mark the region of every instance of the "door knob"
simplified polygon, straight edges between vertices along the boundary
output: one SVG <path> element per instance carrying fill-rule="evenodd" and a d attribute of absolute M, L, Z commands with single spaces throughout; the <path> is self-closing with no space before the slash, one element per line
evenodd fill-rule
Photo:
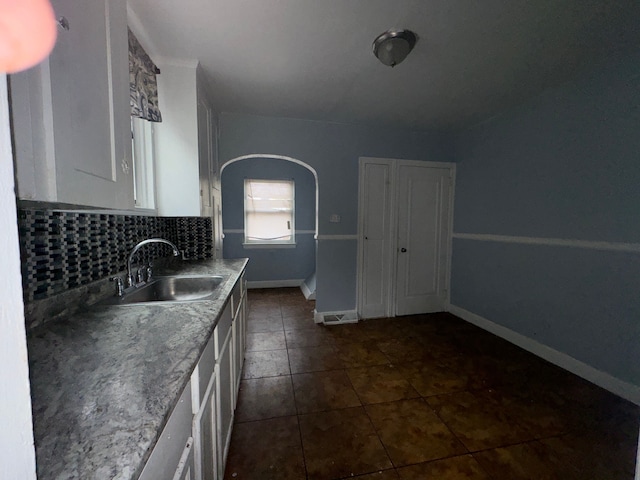
<path fill-rule="evenodd" d="M 403 253 L 407 252 L 407 249 L 406 248 L 402 248 L 399 250 Z"/>

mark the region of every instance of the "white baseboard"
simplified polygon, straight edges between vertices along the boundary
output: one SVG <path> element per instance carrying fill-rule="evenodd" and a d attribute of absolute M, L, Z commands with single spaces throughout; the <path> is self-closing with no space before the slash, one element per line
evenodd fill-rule
<path fill-rule="evenodd" d="M 304 280 L 305 279 L 290 279 L 286 280 L 259 281 L 247 281 L 247 289 L 270 288 L 296 287 L 300 287 Z"/>
<path fill-rule="evenodd" d="M 356 310 L 350 310 L 348 311 L 343 311 L 321 312 L 314 311 L 314 319 L 315 323 L 322 323 L 326 325 L 342 324 L 349 323 L 358 323 L 358 315 Z M 335 321 L 326 321 L 326 317 L 335 317 Z"/>
<path fill-rule="evenodd" d="M 621 380 L 605 372 L 599 370 L 585 363 L 523 335 L 455 305 L 449 305 L 448 311 L 453 314 L 522 348 L 560 367 L 585 379 L 611 392 L 636 404 L 640 405 L 640 387 Z"/>
<path fill-rule="evenodd" d="M 301 283 L 300 288 L 306 300 L 315 300 L 316 298 L 315 291 L 313 292 L 312 293 L 308 286 L 303 280 L 302 285 Z"/>

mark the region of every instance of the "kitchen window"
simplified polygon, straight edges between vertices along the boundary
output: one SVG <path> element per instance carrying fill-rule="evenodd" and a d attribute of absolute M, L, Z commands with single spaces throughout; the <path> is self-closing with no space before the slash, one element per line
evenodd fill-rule
<path fill-rule="evenodd" d="M 294 224 L 294 180 L 265 180 L 245 179 L 244 186 L 244 206 L 245 216 L 244 245 L 249 247 L 254 246 L 286 247 L 295 245 Z"/>

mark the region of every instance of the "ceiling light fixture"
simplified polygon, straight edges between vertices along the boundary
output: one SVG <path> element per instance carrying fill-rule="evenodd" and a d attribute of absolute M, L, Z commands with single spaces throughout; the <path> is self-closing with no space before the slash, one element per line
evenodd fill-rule
<path fill-rule="evenodd" d="M 416 34 L 409 30 L 401 30 L 397 31 L 388 31 L 383 33 L 376 38 L 373 43 L 373 54 L 385 65 L 393 67 L 402 62 L 412 50 L 416 43 L 417 39 Z"/>

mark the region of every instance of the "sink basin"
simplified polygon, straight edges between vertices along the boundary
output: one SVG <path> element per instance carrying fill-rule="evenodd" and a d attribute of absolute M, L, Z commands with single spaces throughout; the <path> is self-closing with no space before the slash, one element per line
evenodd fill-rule
<path fill-rule="evenodd" d="M 122 297 L 111 297 L 103 303 L 115 305 L 125 305 L 147 303 L 172 302 L 187 302 L 217 299 L 220 285 L 225 281 L 225 277 L 212 275 L 200 276 L 160 276 L 153 278 L 150 282 L 127 293 Z"/>

